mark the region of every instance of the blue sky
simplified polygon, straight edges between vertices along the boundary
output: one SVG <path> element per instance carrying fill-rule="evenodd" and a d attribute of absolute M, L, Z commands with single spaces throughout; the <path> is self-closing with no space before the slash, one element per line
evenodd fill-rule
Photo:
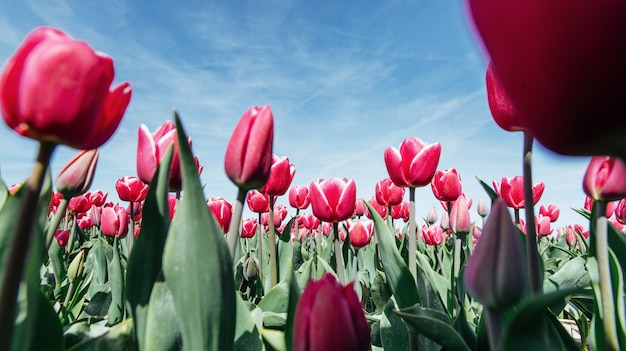
<path fill-rule="evenodd" d="M 86 40 L 96 49 L 115 58 L 116 82 L 130 81 L 134 87 L 133 98 L 118 132 L 102 149 L 93 188 L 109 191 L 109 199 L 118 200 L 114 187 L 115 180 L 126 175 L 135 175 L 136 131 L 143 122 L 153 131 L 177 109 L 193 142 L 193 150 L 204 166 L 205 196 L 221 196 L 233 202 L 237 190 L 223 173 L 224 148 L 238 119 L 247 108 L 256 105 L 271 105 L 275 119 L 274 154 L 288 156 L 297 169 L 293 185 L 308 185 L 317 178 L 348 177 L 356 180 L 358 196 L 368 199 L 373 195 L 375 182 L 388 176 L 383 159 L 384 148 L 398 145 L 411 135 L 430 143 L 439 141 L 443 147 L 439 169 L 457 168 L 463 180 L 464 193 L 475 201 L 486 196 L 474 178 L 490 181 L 522 174 L 522 134 L 502 131 L 492 120 L 487 103 L 484 81 L 487 59 L 472 31 L 461 1 L 351 1 L 347 2 L 233 1 L 63 1 L 8 0 L 0 3 L 0 63 L 4 63 L 27 34 L 37 26 L 46 25 L 62 29 L 75 38 Z M 581 208 L 585 199 L 580 184 L 589 158 L 558 157 L 535 145 L 533 178 L 547 185 L 540 204 L 554 204 L 562 208 L 558 225 L 585 222 L 569 208 Z M 6 127 L 0 127 L 0 173 L 7 185 L 23 180 L 30 173 L 37 143 L 20 137 Z M 422 218 L 434 204 L 442 212 L 429 187 L 417 190 L 417 215 Z M 76 151 L 61 146 L 52 158 L 53 175 Z M 471 215 L 479 220 L 473 205 Z"/>

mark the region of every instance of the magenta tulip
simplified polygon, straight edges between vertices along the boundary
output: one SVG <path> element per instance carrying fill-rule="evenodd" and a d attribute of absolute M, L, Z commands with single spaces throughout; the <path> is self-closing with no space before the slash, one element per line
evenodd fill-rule
<path fill-rule="evenodd" d="M 69 162 L 65 164 L 59 172 L 55 181 L 55 185 L 58 192 L 68 199 L 75 196 L 85 194 L 91 186 L 95 172 L 99 154 L 98 149 L 94 149 L 90 150 L 83 150 L 73 157 Z"/>
<path fill-rule="evenodd" d="M 40 141 L 67 145 L 74 148 L 87 150 L 97 148 L 106 142 L 118 128 L 131 96 L 131 85 L 126 82 L 109 91 L 114 75 L 113 59 L 94 51 L 86 42 L 75 40 L 60 30 L 47 27 L 40 27 L 31 32 L 14 54 L 7 62 L 0 76 L 0 111 L 7 125 L 19 134 Z"/>
<path fill-rule="evenodd" d="M 439 142 L 432 144 L 427 144 L 415 137 L 411 137 L 404 140 L 400 145 L 399 150 L 392 147 L 387 148 L 384 153 L 384 159 L 388 173 L 394 184 L 401 187 L 421 187 L 427 185 L 431 180 L 436 170 L 439 160 L 441 152 L 441 147 Z"/>
<path fill-rule="evenodd" d="M 379 181 L 375 184 L 375 194 L 377 202 L 382 205 L 387 206 L 394 206 L 399 204 L 403 201 L 405 190 L 404 188 L 399 186 L 395 185 L 391 178 L 386 178 Z"/>
<path fill-rule="evenodd" d="M 123 207 L 116 205 L 112 206 L 107 206 L 103 207 L 101 217 L 101 230 L 103 235 L 110 237 L 123 237 L 127 235 L 129 221 L 129 217 L 127 211 Z"/>
<path fill-rule="evenodd" d="M 206 201 L 209 208 L 213 214 L 223 232 L 223 233 L 227 233 L 229 228 L 232 215 L 232 205 L 227 201 L 223 198 L 219 197 L 209 197 Z"/>
<path fill-rule="evenodd" d="M 515 209 L 519 209 L 524 208 L 525 204 L 524 199 L 524 180 L 523 176 L 515 176 L 511 178 L 502 178 L 501 185 L 494 181 L 493 180 L 493 185 L 496 192 L 500 197 L 502 197 L 508 206 Z M 545 186 L 543 182 L 539 182 L 532 186 L 533 201 L 533 205 L 537 204 L 543 193 Z"/>
<path fill-rule="evenodd" d="M 295 174 L 295 165 L 289 163 L 289 159 L 285 157 L 280 158 L 274 154 L 269 177 L 265 185 L 259 191 L 265 193 L 271 196 L 280 196 L 285 194 L 289 188 Z"/>
<path fill-rule="evenodd" d="M 241 238 L 253 238 L 256 233 L 258 227 L 258 223 L 257 219 L 253 218 L 245 218 L 242 223 L 242 231 Z"/>
<path fill-rule="evenodd" d="M 329 179 L 322 179 L 312 182 L 310 186 L 310 195 L 313 214 L 322 221 L 329 222 L 338 222 L 349 218 L 354 214 L 356 199 L 356 185 L 354 180 L 345 178 L 341 179 L 337 178 L 331 178 Z"/>
<path fill-rule="evenodd" d="M 326 273 L 320 280 L 309 282 L 301 295 L 295 312 L 293 336 L 293 351 L 337 351 L 342 350 L 364 351 L 370 349 L 370 331 L 361 305 L 352 285 L 342 286 L 333 275 Z"/>
<path fill-rule="evenodd" d="M 431 185 L 434 196 L 441 201 L 448 202 L 456 200 L 462 193 L 462 188 L 460 176 L 455 168 L 452 168 L 448 170 L 440 170 L 435 173 L 432 179 Z"/>
<path fill-rule="evenodd" d="M 261 108 L 254 106 L 246 111 L 242 116 L 235 128 L 227 146 L 226 151 L 224 165 L 228 178 L 240 188 L 248 190 L 251 189 L 259 189 L 267 182 L 272 164 L 272 158 L 274 123 L 272 112 L 269 106 L 265 106 Z"/>
<path fill-rule="evenodd" d="M 252 190 L 247 193 L 246 198 L 246 202 L 249 208 L 252 212 L 259 213 L 269 212 L 269 197 L 268 195 L 257 190 Z"/>
<path fill-rule="evenodd" d="M 435 246 L 442 244 L 444 237 L 444 233 L 442 227 L 438 225 L 423 225 L 421 229 L 422 236 L 424 243 L 428 245 Z"/>
<path fill-rule="evenodd" d="M 289 200 L 290 206 L 300 210 L 305 209 L 310 205 L 309 189 L 305 186 L 292 186 L 289 191 Z"/>
<path fill-rule="evenodd" d="M 540 208 L 539 213 L 544 216 L 546 216 L 550 218 L 550 222 L 555 222 L 558 218 L 560 213 L 560 209 L 557 206 L 553 205 L 541 205 Z"/>
<path fill-rule="evenodd" d="M 140 202 L 146 199 L 148 189 L 148 185 L 135 176 L 125 176 L 125 177 L 118 179 L 115 184 L 115 188 L 117 192 L 119 197 L 121 201 L 136 202 Z"/>
<path fill-rule="evenodd" d="M 374 224 L 372 220 L 366 219 L 358 219 L 354 220 L 350 219 L 346 221 L 346 222 L 350 238 L 350 244 L 355 248 L 361 248 L 369 244 L 374 234 Z"/>
<path fill-rule="evenodd" d="M 626 197 L 626 166 L 622 160 L 618 158 L 605 156 L 596 156 L 591 159 L 585 174 L 583 184 L 583 188 L 586 194 L 591 198 L 595 200 L 614 201 Z"/>

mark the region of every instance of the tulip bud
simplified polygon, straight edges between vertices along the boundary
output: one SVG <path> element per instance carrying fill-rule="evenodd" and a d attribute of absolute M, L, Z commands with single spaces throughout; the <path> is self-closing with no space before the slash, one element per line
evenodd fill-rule
<path fill-rule="evenodd" d="M 480 198 L 477 205 L 477 212 L 479 215 L 479 216 L 483 218 L 486 217 L 489 212 L 489 209 L 484 199 Z"/>
<path fill-rule="evenodd" d="M 347 350 L 362 351 L 370 349 L 370 331 L 363 310 L 352 285 L 342 286 L 331 274 L 327 273 L 319 280 L 309 282 L 301 296 L 295 311 L 293 335 L 293 351 L 314 351 Z"/>
<path fill-rule="evenodd" d="M 67 199 L 86 193 L 92 183 L 99 154 L 98 149 L 81 151 L 62 167 L 58 174 L 55 182 L 55 186 L 58 192 L 62 194 Z"/>
<path fill-rule="evenodd" d="M 501 198 L 494 202 L 492 211 L 485 224 L 481 235 L 472 254 L 469 258 L 465 271 L 464 280 L 468 291 L 475 299 L 486 307 L 492 309 L 503 309 L 511 306 L 518 302 L 523 296 L 527 280 L 527 274 L 522 245 L 519 236 L 519 231 L 515 226 L 505 203 Z"/>
<path fill-rule="evenodd" d="M 68 268 L 68 277 L 70 282 L 72 283 L 78 278 L 82 277 L 84 269 L 84 250 L 80 250 L 78 254 L 74 258 L 70 264 Z"/>
<path fill-rule="evenodd" d="M 615 157 L 603 156 L 593 156 L 584 175 L 583 188 L 588 196 L 595 200 L 600 200 L 609 201 L 618 200 L 626 197 L 626 166 L 621 159 Z"/>
<path fill-rule="evenodd" d="M 452 207 L 449 220 L 450 220 L 450 226 L 453 232 L 457 234 L 466 234 L 470 232 L 471 228 L 471 224 L 469 211 L 466 200 L 464 195 L 460 195 L 457 200 Z"/>
<path fill-rule="evenodd" d="M 56 230 L 54 236 L 57 242 L 60 247 L 64 247 L 67 245 L 69 238 L 70 234 L 70 230 Z"/>
<path fill-rule="evenodd" d="M 227 146 L 224 163 L 225 171 L 229 179 L 240 188 L 248 190 L 253 189 L 259 189 L 267 182 L 272 164 L 272 156 L 274 124 L 272 112 L 269 106 L 265 106 L 261 108 L 254 106 L 246 111 L 242 116 L 235 128 Z"/>
<path fill-rule="evenodd" d="M 433 206 L 429 211 L 427 214 L 426 219 L 426 223 L 427 221 L 428 225 L 431 225 L 436 222 L 438 217 L 437 212 L 435 206 Z"/>
<path fill-rule="evenodd" d="M 251 281 L 257 278 L 258 274 L 258 266 L 255 259 L 251 257 L 247 257 L 249 258 L 244 262 L 243 267 L 243 276 L 247 281 Z"/>

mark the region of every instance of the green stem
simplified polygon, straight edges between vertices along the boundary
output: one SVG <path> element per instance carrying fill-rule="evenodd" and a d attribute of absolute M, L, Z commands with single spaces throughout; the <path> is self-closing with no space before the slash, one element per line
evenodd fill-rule
<path fill-rule="evenodd" d="M 239 187 L 237 198 L 234 204 L 228 235 L 228 245 L 231 257 L 234 263 L 235 261 L 235 254 L 238 240 L 240 236 L 240 228 L 243 209 L 243 204 L 245 200 L 248 190 L 243 189 Z"/>
<path fill-rule="evenodd" d="M 602 320 L 606 342 L 609 350 L 620 350 L 617 334 L 615 316 L 615 310 L 610 271 L 609 257 L 608 236 L 607 229 L 608 223 L 606 215 L 606 209 L 607 203 L 604 201 L 597 201 L 596 212 L 596 257 L 598 266 L 600 297 L 600 302 L 602 313 Z"/>
<path fill-rule="evenodd" d="M 417 286 L 417 277 L 416 254 L 417 245 L 416 240 L 416 233 L 415 210 L 415 187 L 409 187 L 409 218 L 408 241 L 408 264 L 410 272 L 413 277 L 415 283 Z"/>
<path fill-rule="evenodd" d="M 270 259 L 271 281 L 271 287 L 274 287 L 277 283 L 277 274 L 276 251 L 276 240 L 274 224 L 274 205 L 275 197 L 270 195 L 269 200 L 269 216 L 268 220 L 269 226 L 269 241 Z"/>
<path fill-rule="evenodd" d="M 130 256 L 134 243 L 134 237 L 135 221 L 134 216 L 135 218 L 134 207 L 134 203 L 135 202 L 131 201 L 129 202 L 130 222 L 129 232 L 127 235 L 127 257 L 131 257 Z"/>
<path fill-rule="evenodd" d="M 347 283 L 344 281 L 345 276 L 345 272 L 342 252 L 341 249 L 341 241 L 339 237 L 338 228 L 339 230 L 338 222 L 334 221 L 333 224 L 333 239 L 337 272 L 338 280 L 343 284 Z"/>
<path fill-rule="evenodd" d="M 67 208 L 69 201 L 68 199 L 62 198 L 60 202 L 56 212 L 52 218 L 49 224 L 48 230 L 46 236 L 46 253 L 49 249 L 51 244 L 53 239 L 54 239 L 54 235 L 62 219 L 65 217 Z"/>
<path fill-rule="evenodd" d="M 263 241 L 263 232 L 261 222 L 261 218 L 262 214 L 260 212 L 258 215 L 257 236 L 257 258 L 259 271 L 259 276 L 262 282 L 263 276 Z"/>
<path fill-rule="evenodd" d="M 0 350 L 8 350 L 11 344 L 16 314 L 16 301 L 21 281 L 32 240 L 33 225 L 36 220 L 39 197 L 52 154 L 56 145 L 51 143 L 41 142 L 39 148 L 37 158 L 31 175 L 25 185 L 26 189 L 21 203 L 20 212 L 18 216 L 12 241 L 4 266 L 4 275 L 0 292 Z"/>
<path fill-rule="evenodd" d="M 528 267 L 530 283 L 530 289 L 532 294 L 536 294 L 541 293 L 542 287 L 541 274 L 539 264 L 539 256 L 537 246 L 537 240 L 534 213 L 534 204 L 532 188 L 532 167 L 531 169 L 533 137 L 530 133 L 524 131 L 524 152 L 523 165 L 524 187 L 524 197 L 526 224 L 526 248 L 528 260 Z"/>

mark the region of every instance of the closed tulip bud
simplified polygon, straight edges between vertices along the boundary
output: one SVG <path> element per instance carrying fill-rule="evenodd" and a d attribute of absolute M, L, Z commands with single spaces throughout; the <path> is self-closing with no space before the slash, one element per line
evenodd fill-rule
<path fill-rule="evenodd" d="M 80 195 L 85 194 L 91 186 L 95 172 L 99 154 L 98 149 L 93 149 L 91 150 L 81 151 L 72 158 L 69 162 L 64 165 L 58 174 L 55 182 L 55 186 L 58 192 L 62 194 L 67 199 Z"/>
<path fill-rule="evenodd" d="M 486 82 L 488 102 L 492 116 L 496 123 L 503 129 L 507 131 L 525 131 L 525 119 L 520 114 L 511 101 L 498 77 L 493 64 L 490 62 L 487 69 L 486 78 Z"/>
<path fill-rule="evenodd" d="M 443 212 L 440 221 L 440 227 L 445 231 L 449 229 L 450 229 L 450 221 L 449 216 L 447 212 Z"/>
<path fill-rule="evenodd" d="M 305 186 L 292 186 L 289 191 L 289 202 L 292 207 L 299 209 L 305 209 L 310 205 L 309 189 Z"/>
<path fill-rule="evenodd" d="M 460 176 L 455 168 L 447 170 L 440 170 L 436 172 L 432 179 L 431 185 L 434 196 L 441 201 L 455 201 L 462 193 L 462 188 Z"/>
<path fill-rule="evenodd" d="M 67 273 L 70 283 L 72 283 L 78 279 L 82 277 L 84 270 L 84 265 L 85 257 L 84 250 L 80 250 L 78 254 L 74 258 L 69 265 Z"/>
<path fill-rule="evenodd" d="M 429 211 L 427 214 L 426 218 L 426 222 L 429 226 L 430 225 L 434 224 L 437 220 L 438 217 L 437 212 L 435 206 L 433 206 Z"/>
<path fill-rule="evenodd" d="M 91 209 L 92 205 L 88 198 L 83 195 L 79 195 L 71 198 L 68 203 L 68 209 L 74 213 L 84 213 Z"/>
<path fill-rule="evenodd" d="M 460 195 L 457 200 L 452 207 L 450 214 L 450 226 L 453 232 L 457 234 L 466 234 L 470 232 L 471 228 L 471 224 L 470 215 L 466 200 L 464 195 Z"/>
<path fill-rule="evenodd" d="M 123 201 L 136 202 L 140 202 L 146 199 L 148 189 L 148 185 L 146 184 L 138 178 L 133 176 L 125 176 L 125 177 L 118 179 L 115 184 L 115 188 L 117 192 L 119 197 Z"/>
<path fill-rule="evenodd" d="M 295 165 L 289 163 L 289 159 L 285 157 L 280 158 L 274 154 L 269 177 L 265 185 L 260 190 L 260 192 L 268 194 L 270 196 L 280 196 L 285 194 L 289 188 L 295 174 Z"/>
<path fill-rule="evenodd" d="M 499 199 L 494 202 L 491 214 L 487 219 L 480 238 L 477 243 L 472 254 L 469 258 L 464 276 L 465 284 L 468 291 L 478 302 L 491 309 L 504 309 L 510 307 L 520 301 L 523 296 L 527 280 L 527 274 L 523 250 L 518 231 L 514 224 L 504 201 Z"/>
<path fill-rule="evenodd" d="M 269 195 L 268 195 L 257 190 L 252 190 L 247 193 L 246 198 L 246 202 L 249 208 L 252 212 L 259 213 L 269 212 Z"/>
<path fill-rule="evenodd" d="M 269 106 L 265 106 L 261 108 L 254 106 L 246 111 L 242 116 L 235 128 L 227 146 L 226 151 L 224 165 L 226 174 L 231 181 L 240 188 L 248 190 L 253 189 L 259 189 L 267 182 L 272 164 L 272 157 L 274 122 L 272 112 Z"/>
<path fill-rule="evenodd" d="M 398 149 L 391 147 L 387 148 L 384 153 L 384 159 L 388 173 L 394 184 L 401 187 L 422 187 L 429 184 L 436 170 L 440 158 L 441 150 L 440 142 L 433 144 L 427 144 L 415 137 L 411 137 L 404 140 Z"/>
<path fill-rule="evenodd" d="M 405 191 L 405 189 L 394 184 L 391 178 L 385 178 L 375 184 L 375 195 L 378 203 L 385 206 L 392 206 L 400 204 L 403 200 Z"/>
<path fill-rule="evenodd" d="M 64 247 L 67 245 L 69 238 L 70 234 L 70 230 L 56 230 L 54 236 L 57 242 L 60 247 Z"/>
<path fill-rule="evenodd" d="M 229 228 L 232 215 L 232 205 L 227 201 L 223 198 L 219 197 L 211 197 L 206 200 L 208 206 L 221 228 L 223 233 L 227 233 Z"/>
<path fill-rule="evenodd" d="M 114 75 L 113 59 L 95 51 L 85 42 L 75 40 L 60 30 L 48 27 L 40 27 L 31 32 L 22 44 L 7 62 L 0 76 L 0 111 L 7 125 L 19 134 L 39 141 L 67 145 L 74 148 L 86 150 L 98 148 L 112 136 L 118 127 L 131 97 L 131 85 L 126 82 L 109 91 Z"/>
<path fill-rule="evenodd" d="M 591 198 L 595 200 L 612 201 L 621 199 L 626 197 L 626 166 L 621 159 L 615 157 L 601 156 L 593 156 L 584 175 L 583 188 L 586 194 Z"/>
<path fill-rule="evenodd" d="M 310 186 L 310 195 L 313 214 L 322 221 L 329 222 L 338 222 L 349 218 L 354 214 L 356 199 L 356 185 L 354 180 L 345 178 L 341 179 L 337 178 L 329 178 L 331 179 L 313 181 Z"/>
<path fill-rule="evenodd" d="M 247 257 L 249 258 L 244 262 L 243 267 L 243 276 L 247 281 L 251 281 L 257 278 L 259 269 L 258 265 L 255 259 L 251 257 Z"/>
<path fill-rule="evenodd" d="M 101 230 L 103 235 L 110 237 L 122 237 L 126 236 L 128 231 L 129 218 L 127 210 L 120 206 L 116 205 L 114 206 L 107 206 L 103 207 L 101 217 Z"/>
<path fill-rule="evenodd" d="M 548 236 L 552 233 L 551 224 L 551 220 L 549 216 L 545 216 L 541 214 L 538 214 L 535 218 L 536 232 L 538 236 Z"/>
<path fill-rule="evenodd" d="M 359 198 L 356 200 L 355 207 L 355 211 L 354 216 L 355 214 L 358 218 L 359 217 L 363 216 L 366 212 L 365 200 L 363 198 Z"/>
<path fill-rule="evenodd" d="M 479 215 L 479 216 L 483 218 L 486 217 L 489 212 L 489 209 L 484 199 L 480 198 L 477 205 L 477 212 Z"/>
<path fill-rule="evenodd" d="M 299 300 L 295 311 L 293 337 L 293 351 L 326 351 L 345 350 L 364 351 L 370 349 L 370 331 L 363 310 L 352 285 L 342 286 L 331 274 L 326 273 L 319 281 L 309 281 Z"/>

